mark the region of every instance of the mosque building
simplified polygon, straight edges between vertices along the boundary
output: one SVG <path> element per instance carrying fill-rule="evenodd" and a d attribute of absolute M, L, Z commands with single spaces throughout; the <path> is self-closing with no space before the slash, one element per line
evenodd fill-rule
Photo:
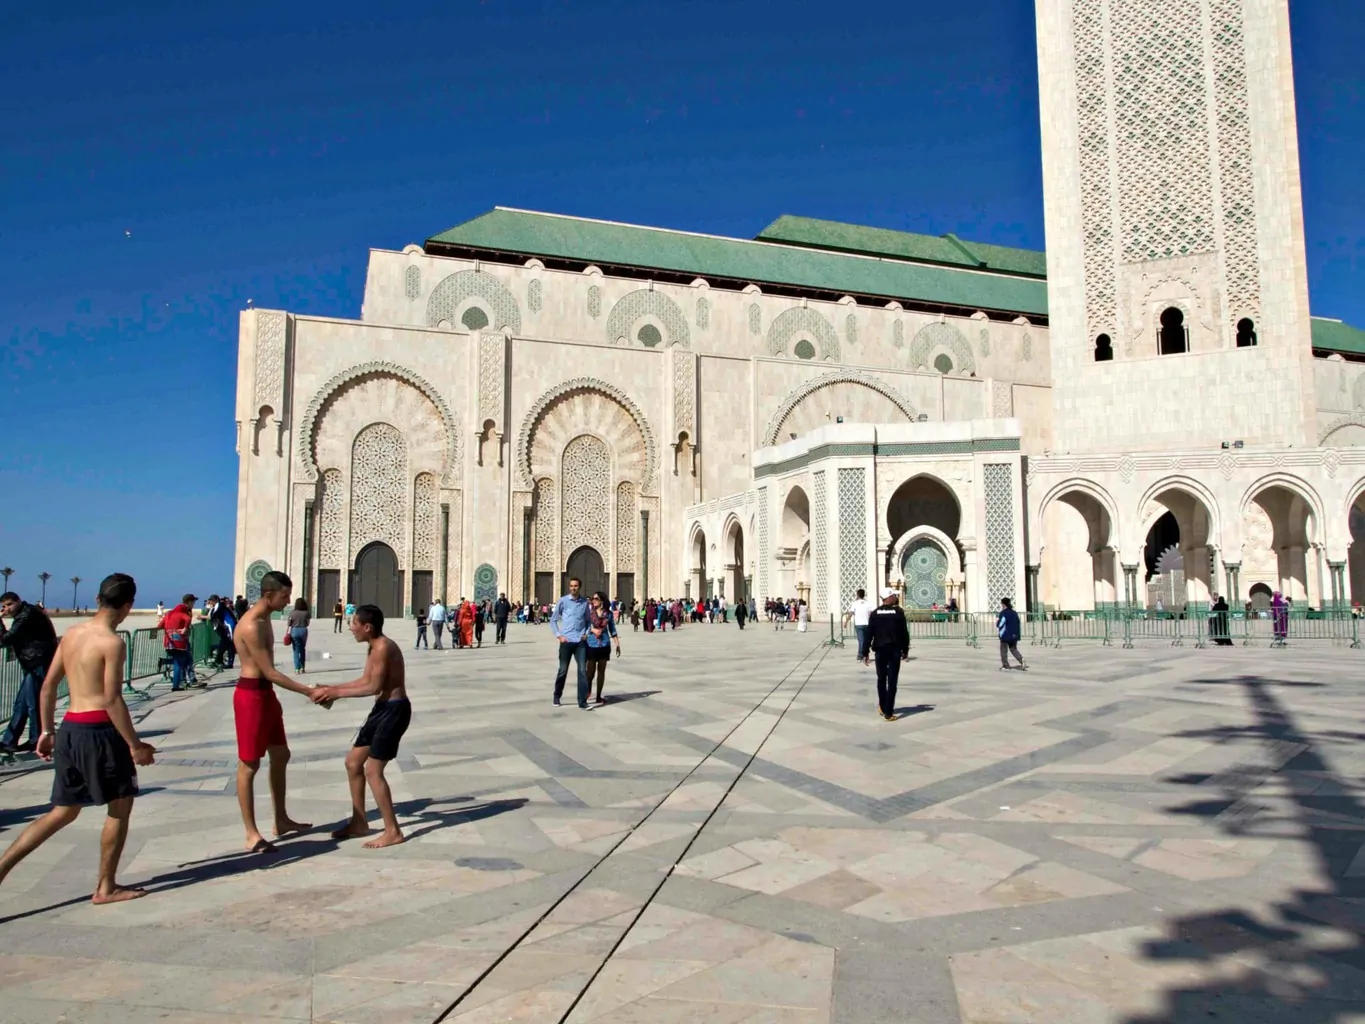
<path fill-rule="evenodd" d="M 1309 313 L 1287 0 L 1036 0 L 1047 253 L 782 215 L 749 241 L 499 207 L 400 251 L 372 250 L 359 320 L 333 319 L 251 308 L 241 315 L 236 412 L 240 460 L 235 575 L 250 590 L 270 568 L 284 569 L 317 608 L 345 598 L 402 615 L 440 596 L 551 601 L 570 574 L 614 596 L 805 597 L 817 619 L 846 607 L 856 588 L 901 587 L 909 606 L 988 611 L 1005 595 L 1034 608 L 1079 610 L 1150 601 L 1154 581 L 1180 579 L 1166 603 L 1264 600 L 1274 589 L 1313 607 L 1365 599 L 1365 438 L 1365 331 Z"/>

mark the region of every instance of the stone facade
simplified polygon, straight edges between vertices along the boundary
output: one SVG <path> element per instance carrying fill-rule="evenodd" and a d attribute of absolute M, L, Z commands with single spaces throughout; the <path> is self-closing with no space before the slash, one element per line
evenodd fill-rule
<path fill-rule="evenodd" d="M 554 597 L 568 572 L 622 596 L 806 596 L 819 617 L 845 607 L 856 587 L 902 586 L 909 603 L 986 610 L 1008 595 L 1036 608 L 1085 609 L 1147 600 L 1149 576 L 1168 574 L 1196 604 L 1219 590 L 1237 601 L 1275 588 L 1314 605 L 1365 596 L 1365 521 L 1365 344 L 1316 359 L 1308 304 L 1286 0 L 1037 0 L 1046 231 L 1046 302 L 1039 254 L 981 248 L 951 236 L 935 239 L 835 225 L 838 242 L 774 235 L 750 242 L 500 210 L 404 251 L 372 251 L 360 320 L 334 320 L 253 309 L 241 315 L 237 412 L 240 466 L 236 572 L 240 580 L 282 566 L 319 602 L 348 594 L 406 611 L 437 596 Z"/>
<path fill-rule="evenodd" d="M 740 291 L 619 279 L 590 266 L 584 273 L 545 269 L 536 258 L 515 265 L 449 259 L 411 247 L 403 252 L 372 252 L 361 321 L 332 320 L 257 309 L 242 313 L 238 406 L 241 464 L 237 565 L 260 561 L 300 577 L 313 599 L 347 593 L 361 554 L 377 543 L 392 549 L 404 608 L 433 595 L 471 595 L 480 569 L 511 596 L 557 594 L 574 551 L 591 546 L 612 589 L 637 596 L 694 593 L 750 578 L 760 553 L 756 520 L 741 527 L 744 567 L 699 581 L 686 530 L 686 509 L 713 496 L 752 491 L 755 453 L 835 422 L 967 422 L 1017 407 L 1036 412 L 1024 444 L 1039 452 L 1048 440 L 1048 330 L 1024 317 L 937 316 L 883 304 L 768 296 L 755 287 Z M 711 566 L 737 566 L 717 553 Z"/>

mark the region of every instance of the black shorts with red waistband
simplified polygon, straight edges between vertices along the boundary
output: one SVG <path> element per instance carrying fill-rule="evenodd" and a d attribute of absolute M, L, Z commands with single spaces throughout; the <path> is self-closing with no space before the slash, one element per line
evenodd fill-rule
<path fill-rule="evenodd" d="M 54 772 L 52 799 L 53 806 L 104 806 L 114 800 L 135 797 L 139 791 L 136 767 L 127 743 L 114 726 L 105 711 L 68 712 L 57 732 L 54 747 Z"/>

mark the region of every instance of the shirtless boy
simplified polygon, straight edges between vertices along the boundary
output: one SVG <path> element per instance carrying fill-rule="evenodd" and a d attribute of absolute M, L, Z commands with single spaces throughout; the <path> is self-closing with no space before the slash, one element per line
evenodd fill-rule
<path fill-rule="evenodd" d="M 381 848 L 404 842 L 393 807 L 391 792 L 384 775 L 385 766 L 397 755 L 400 741 L 411 720 L 411 706 L 405 690 L 405 663 L 399 646 L 383 634 L 384 612 L 374 605 L 362 605 L 354 611 L 350 628 L 354 638 L 369 647 L 362 678 L 343 685 L 317 687 L 312 696 L 313 701 L 321 703 L 341 698 L 374 696 L 375 702 L 345 761 L 352 802 L 352 814 L 348 823 L 333 833 L 334 838 L 341 839 L 364 836 L 370 832 L 365 810 L 365 786 L 368 781 L 384 822 L 384 831 L 380 836 L 364 844 L 365 848 Z"/>
<path fill-rule="evenodd" d="M 290 606 L 293 582 L 283 572 L 271 571 L 261 579 L 261 596 L 242 616 L 232 637 L 243 670 L 234 691 L 233 704 L 238 748 L 237 795 L 246 835 L 246 849 L 252 853 L 270 852 L 276 848 L 261 835 L 255 819 L 254 782 L 262 756 L 269 754 L 269 783 L 274 814 L 275 838 L 310 829 L 312 824 L 292 821 L 285 810 L 286 768 L 290 755 L 280 703 L 274 691 L 276 686 L 311 698 L 315 690 L 284 675 L 274 667 L 272 614 Z"/>
<path fill-rule="evenodd" d="M 61 829 L 76 820 L 83 806 L 105 806 L 107 815 L 101 836 L 99 878 L 91 901 L 96 904 L 116 903 L 145 896 L 146 890 L 118 885 L 115 877 L 128 832 L 130 814 L 138 788 L 136 766 L 153 764 L 155 749 L 139 739 L 122 696 L 125 644 L 115 631 L 131 611 L 137 589 L 133 578 L 118 572 L 102 580 L 98 594 L 96 615 L 88 622 L 74 626 L 63 636 L 43 683 L 40 698 L 41 735 L 36 754 L 55 763 L 51 810 L 28 827 L 0 858 L 0 882 L 25 857 Z M 59 731 L 53 732 L 58 686 L 64 676 L 69 680 L 69 707 Z"/>

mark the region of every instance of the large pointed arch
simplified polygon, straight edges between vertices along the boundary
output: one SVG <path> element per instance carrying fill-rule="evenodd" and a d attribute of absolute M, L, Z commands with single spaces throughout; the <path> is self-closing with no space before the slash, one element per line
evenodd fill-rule
<path fill-rule="evenodd" d="M 888 399 L 912 422 L 917 418 L 916 409 L 907 397 L 887 383 L 866 373 L 850 370 L 836 370 L 818 376 L 797 387 L 787 396 L 769 421 L 762 437 L 762 446 L 777 445 L 783 424 L 802 401 L 820 389 L 841 383 L 849 383 L 866 387 Z"/>
<path fill-rule="evenodd" d="M 647 419 L 634 401 L 622 390 L 614 385 L 596 378 L 581 377 L 566 381 L 547 391 L 536 401 L 525 417 L 518 436 L 516 464 L 523 488 L 530 491 L 534 477 L 532 459 L 532 443 L 537 424 L 555 403 L 578 392 L 596 392 L 618 403 L 633 419 L 644 441 L 645 449 L 645 465 L 644 476 L 640 483 L 643 491 L 647 493 L 655 488 L 655 475 L 658 463 L 657 444 Z"/>
<path fill-rule="evenodd" d="M 307 407 L 299 429 L 296 451 L 301 478 L 309 482 L 317 482 L 320 472 L 315 456 L 316 435 L 320 417 L 328 402 L 344 389 L 365 378 L 373 376 L 386 376 L 406 382 L 430 400 L 440 415 L 446 439 L 446 454 L 443 481 L 447 486 L 457 486 L 462 451 L 460 437 L 453 414 L 439 390 L 418 373 L 398 364 L 386 361 L 372 361 L 353 366 L 332 377 L 314 396 Z"/>

